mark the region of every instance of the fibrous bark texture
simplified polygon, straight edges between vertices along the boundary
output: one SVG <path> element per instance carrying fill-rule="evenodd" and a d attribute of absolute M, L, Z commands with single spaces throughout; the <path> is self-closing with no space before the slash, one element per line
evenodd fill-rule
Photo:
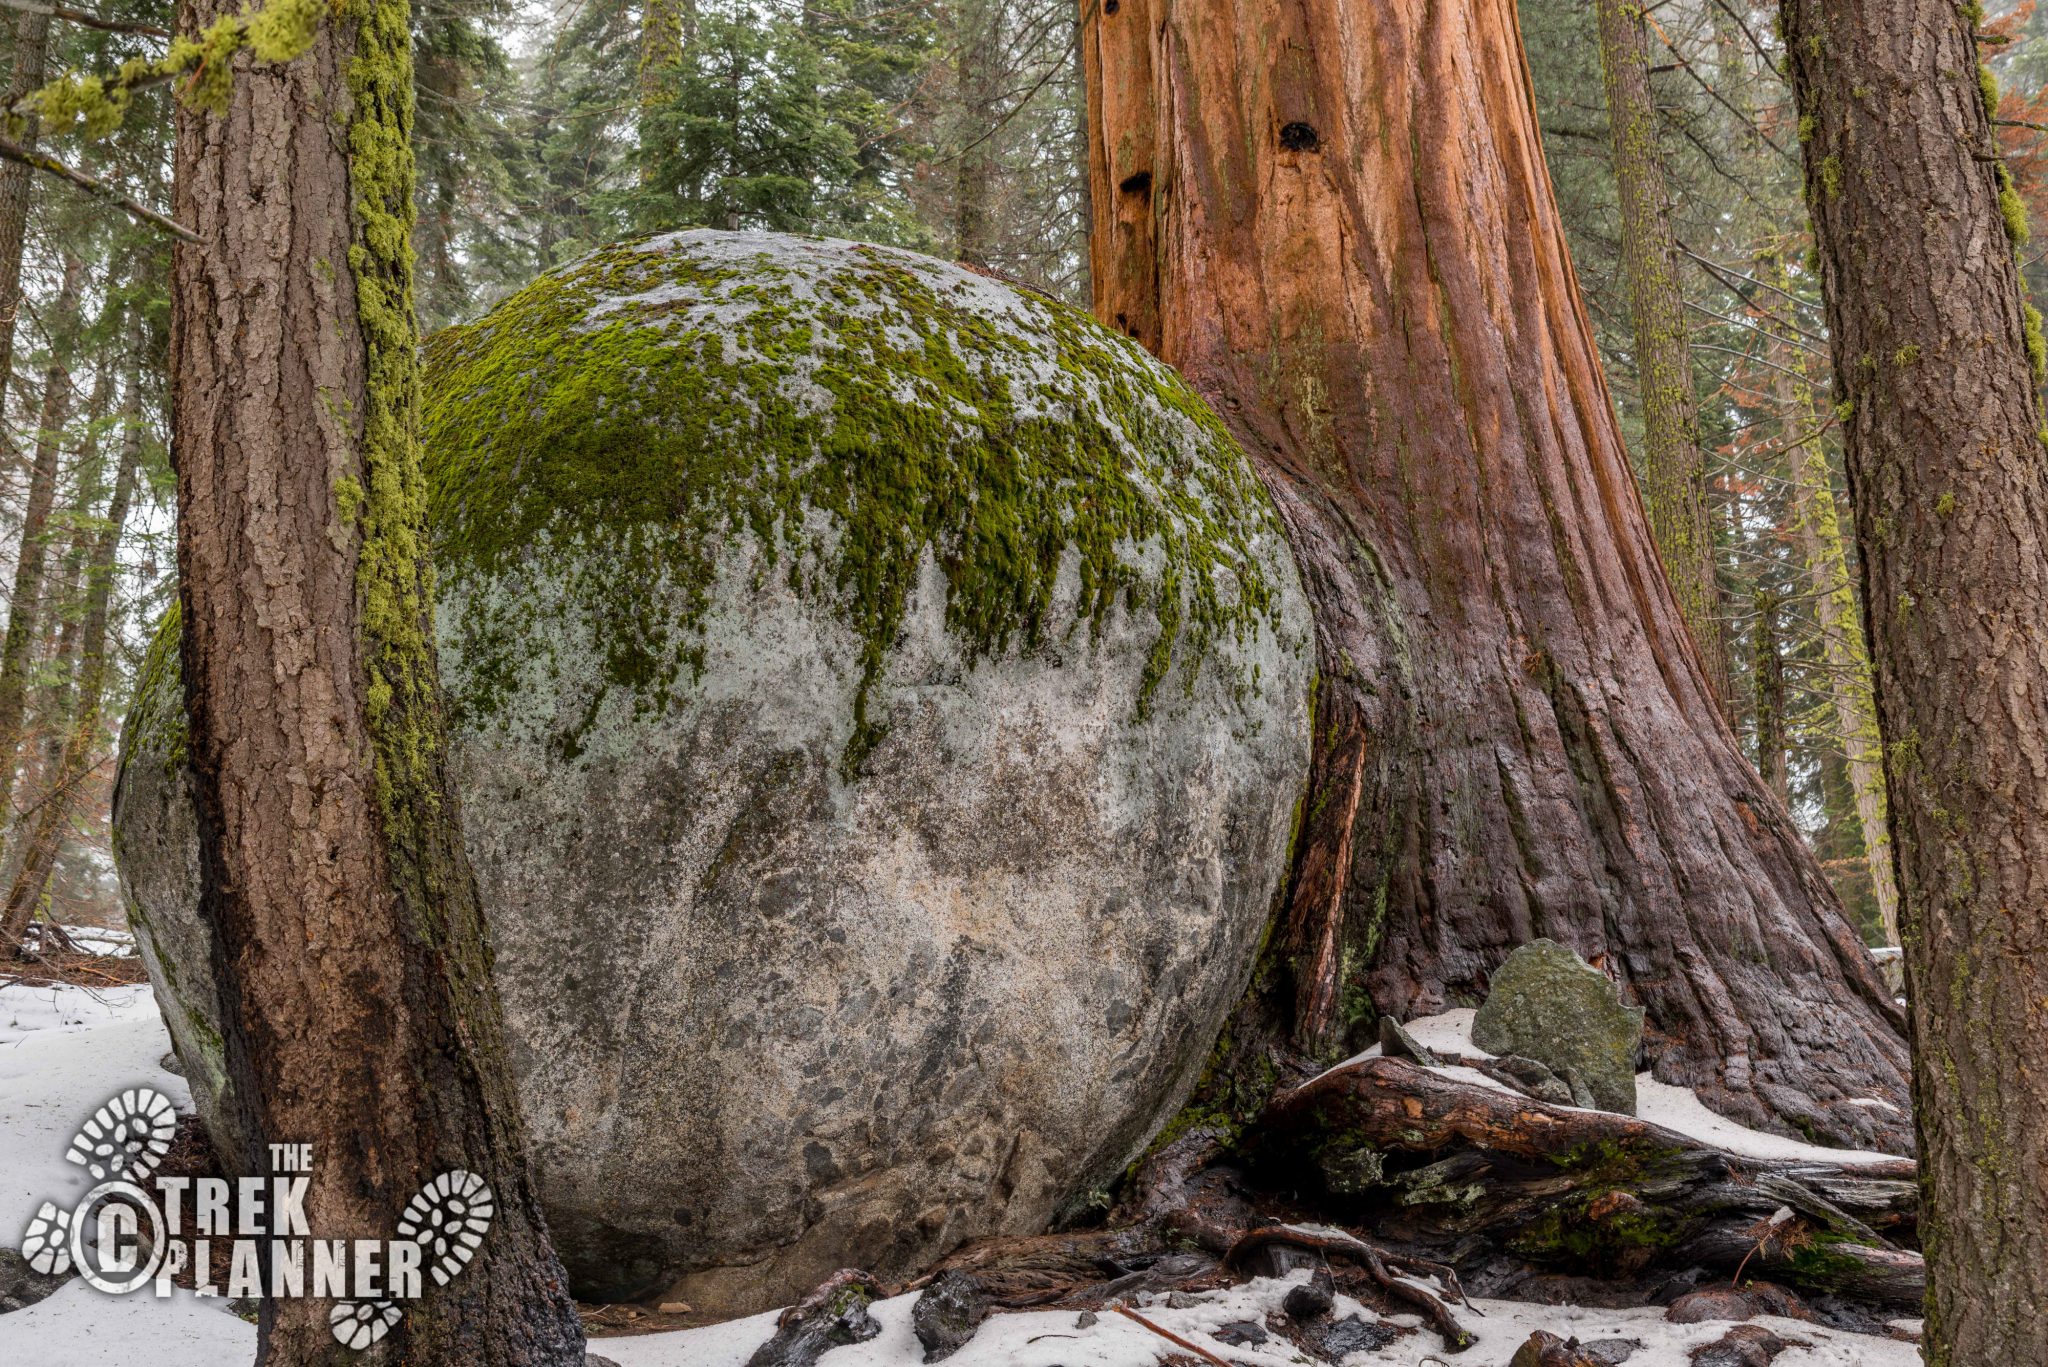
<path fill-rule="evenodd" d="M 408 238 L 412 224 L 411 73 L 405 0 L 356 0 L 326 15 L 307 55 L 283 66 L 238 62 L 227 110 L 180 109 L 175 168 L 177 213 L 204 241 L 174 255 L 172 376 L 184 667 L 204 912 L 214 930 L 229 1086 L 248 1133 L 267 1143 L 312 1144 L 315 1165 L 305 1211 L 318 1238 L 394 1237 L 401 1207 L 432 1178 L 455 1168 L 481 1175 L 496 1195 L 496 1217 L 471 1266 L 413 1303 L 382 1349 L 388 1362 L 581 1365 L 581 1333 L 524 1167 L 481 914 L 445 772 L 445 738 L 429 634 Z M 323 1301 L 283 1298 L 263 1302 L 260 1361 L 295 1364 L 361 1359 L 334 1340 Z M 237 7 L 234 0 L 184 0 L 178 31 L 197 32 Z M 244 1173 L 263 1171 L 263 1151 L 227 1155 Z"/>
<path fill-rule="evenodd" d="M 1898 900 L 1882 757 L 1872 687 L 1872 673 L 1826 454 L 1817 437 L 1822 418 L 1809 381 L 1781 372 L 1776 376 L 1779 405 L 1802 434 L 1788 449 L 1798 547 L 1819 628 L 1829 696 L 1863 842 L 1881 931 L 1887 944 L 1899 943 Z M 1805 355 L 1788 345 L 1781 356 L 1783 369 L 1806 373 Z"/>
<path fill-rule="evenodd" d="M 1646 1050 L 1654 1071 L 1741 1119 L 1899 1149 L 1908 1142 L 1901 1018 L 1801 836 L 1716 717 L 1701 662 L 1664 575 L 1614 422 L 1544 168 L 1514 9 L 1509 0 L 1094 0 L 1084 11 L 1093 126 L 1093 277 L 1098 315 L 1179 366 L 1240 432 L 1280 506 L 1319 617 L 1318 746 L 1289 904 L 1275 938 L 1275 1000 L 1297 1044 L 1328 1050 L 1375 1009 L 1408 1018 L 1481 996 L 1493 967 L 1516 945 L 1547 934 L 1610 970 L 1647 1013 Z"/>
<path fill-rule="evenodd" d="M 2048 1361 L 2048 1128 L 2048 1077 L 2037 1061 L 2048 1035 L 2042 979 L 2048 872 L 2048 458 L 2042 451 L 2038 322 L 2025 303 L 2014 253 L 2024 236 L 2024 214 L 1999 163 L 1972 33 L 1981 11 L 1940 0 L 1787 0 L 1782 19 L 1804 129 L 1807 196 L 1814 217 L 1842 412 L 1898 864 L 1906 974 L 1915 1044 L 1915 1104 L 1929 1200 L 1923 1218 L 1930 1261 L 1926 1359 L 1937 1367 Z"/>
<path fill-rule="evenodd" d="M 1689 341 L 1658 135 L 1658 115 L 1651 90 L 1644 14 L 1639 0 L 1597 0 L 1598 26 L 1620 215 L 1621 251 L 1629 292 L 1639 396 L 1644 425 L 1642 491 L 1652 533 L 1682 615 L 1700 649 L 1701 660 L 1716 698 L 1725 699 L 1729 690 L 1727 659 L 1721 622 L 1714 540 L 1708 513 L 1704 457 L 1698 433 Z"/>

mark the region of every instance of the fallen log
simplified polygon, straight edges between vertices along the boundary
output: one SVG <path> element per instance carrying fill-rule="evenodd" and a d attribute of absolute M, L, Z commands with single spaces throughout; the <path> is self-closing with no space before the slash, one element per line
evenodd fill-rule
<path fill-rule="evenodd" d="M 1341 1066 L 1276 1096 L 1247 1136 L 1243 1156 L 1263 1183 L 1293 1190 L 1344 1220 L 1409 1248 L 1442 1250 L 1442 1260 L 1462 1265 L 1488 1250 L 1597 1275 L 1634 1276 L 1651 1267 L 1700 1267 L 1765 1276 L 1808 1289 L 1885 1305 L 1918 1305 L 1925 1271 L 1917 1251 L 1917 1188 L 1912 1160 L 1766 1159 L 1737 1154 L 1632 1116 L 1550 1105 L 1397 1059 L 1372 1057 Z"/>

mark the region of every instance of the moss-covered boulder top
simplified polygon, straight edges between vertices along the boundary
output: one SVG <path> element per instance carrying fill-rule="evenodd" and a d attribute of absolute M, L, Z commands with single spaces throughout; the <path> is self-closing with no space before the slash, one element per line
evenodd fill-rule
<path fill-rule="evenodd" d="M 485 319 L 433 342 L 424 433 L 438 589 L 436 630 L 468 850 L 488 912 L 513 1068 L 550 1230 L 579 1294 L 602 1301 L 656 1294 L 725 1313 L 788 1303 L 840 1266 L 905 1278 L 971 1237 L 1036 1231 L 1122 1168 L 1185 1097 L 1245 982 L 1282 878 L 1308 766 L 1312 621 L 1276 515 L 1239 448 L 1172 372 L 1075 311 L 943 263 L 892 250 L 775 236 L 683 233 L 602 252 L 525 288 Z M 197 824 L 179 770 L 177 653 L 151 653 L 117 786 L 115 848 L 153 978 L 202 1115 L 225 1124 L 211 934 L 197 913 Z"/>
<path fill-rule="evenodd" d="M 925 556 L 944 571 L 947 624 L 977 653 L 1040 642 L 1076 626 L 1052 611 L 1062 563 L 1080 574 L 1074 618 L 1093 625 L 1119 599 L 1154 616 L 1158 627 L 1138 705 L 1148 707 L 1179 665 L 1184 688 L 1219 636 L 1242 637 L 1273 613 L 1277 589 L 1250 546 L 1279 532 L 1269 503 L 1233 440 L 1175 372 L 1073 309 L 918 254 L 847 242 L 692 230 L 602 250 L 527 287 L 478 323 L 441 332 L 430 345 L 425 429 L 443 582 L 453 589 L 541 560 L 608 623 L 603 678 L 657 712 L 704 666 L 699 616 L 729 534 L 749 531 L 799 591 L 844 617 L 865 643 L 847 764 L 854 769 L 877 733 L 869 699 Z M 456 702 L 472 718 L 497 717 L 533 639 L 520 601 L 490 595 L 469 600 Z M 698 612 L 674 612 L 677 593 Z"/>

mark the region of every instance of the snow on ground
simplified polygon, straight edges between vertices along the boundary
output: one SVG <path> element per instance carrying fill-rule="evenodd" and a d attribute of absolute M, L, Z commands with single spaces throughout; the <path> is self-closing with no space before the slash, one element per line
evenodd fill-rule
<path fill-rule="evenodd" d="M 182 1080 L 157 1067 L 170 1045 L 147 986 L 99 989 L 0 987 L 0 1245 L 18 1247 L 28 1218 L 41 1200 L 73 1198 L 85 1189 L 84 1173 L 62 1159 L 72 1133 L 96 1106 L 124 1088 L 151 1084 L 187 1110 L 190 1095 Z M 0 1317 L 0 1363 L 39 1367 L 229 1367 L 253 1360 L 256 1331 L 213 1298 L 108 1297 L 75 1280 L 35 1306 Z M 1587 1341 L 1617 1337 L 1641 1342 L 1626 1367 L 1689 1367 L 1690 1349 L 1719 1339 L 1728 1324 L 1668 1325 L 1659 1309 L 1599 1310 L 1481 1300 L 1459 1314 L 1479 1344 L 1453 1358 L 1427 1329 L 1404 1336 L 1382 1349 L 1349 1355 L 1344 1367 L 1500 1367 L 1536 1328 Z M 959 1367 L 1150 1367 L 1179 1348 L 1123 1315 L 1104 1311 L 1085 1329 L 1071 1310 L 996 1315 L 949 1361 Z M 1226 1323 L 1277 1317 L 1288 1282 L 1262 1279 L 1175 1307 L 1149 1295 L 1133 1307 L 1149 1321 L 1246 1367 L 1288 1367 L 1310 1361 L 1276 1335 L 1259 1346 L 1228 1346 L 1212 1335 Z M 593 1340 L 592 1350 L 626 1367 L 740 1367 L 775 1330 L 773 1313 L 697 1329 Z M 1902 1342 L 1842 1334 L 1791 1320 L 1757 1320 L 1798 1347 L 1778 1358 L 1776 1367 L 1911 1367 L 1919 1362 L 1918 1348 Z M 1760 1144 L 1774 1158 L 1795 1150 L 1843 1162 L 1852 1156 L 1750 1132 L 1706 1111 L 1689 1092 L 1652 1083 L 1644 1090 L 1647 1117 L 1730 1148 Z M 909 1325 L 914 1296 L 901 1296 L 874 1306 L 880 1337 L 828 1353 L 823 1367 L 913 1367 L 923 1356 Z M 1409 1031 L 1431 1049 L 1470 1054 L 1470 1010 L 1414 1022 Z M 1341 1296 L 1336 1316 L 1378 1317 Z M 1413 1328 L 1419 1321 L 1403 1314 L 1388 1322 Z"/>
<path fill-rule="evenodd" d="M 33 987 L 17 984 L 0 988 L 0 1246 L 19 1248 L 28 1220 L 45 1199 L 67 1207 L 92 1184 L 87 1172 L 63 1159 L 71 1137 L 97 1107 L 126 1088 L 154 1086 L 182 1110 L 190 1110 L 190 1092 L 184 1080 L 158 1067 L 171 1045 L 148 985 L 85 989 L 69 986 Z"/>
<path fill-rule="evenodd" d="M 227 1312 L 224 1301 L 200 1298 L 179 1289 L 169 1301 L 144 1293 L 118 1297 L 102 1294 L 75 1278 L 47 1298 L 23 1310 L 0 1315 L 0 1361 L 22 1367 L 232 1367 L 254 1361 L 256 1327 Z M 19 1240 L 19 1232 L 8 1236 L 10 1242 Z"/>
<path fill-rule="evenodd" d="M 1751 1129 L 1709 1110 L 1691 1089 L 1659 1082 L 1650 1072 L 1637 1074 L 1638 1118 L 1740 1156 L 1758 1159 L 1855 1165 L 1896 1161 L 1892 1154 L 1831 1148 Z M 1465 1007 L 1407 1023 L 1404 1028 L 1417 1043 L 1437 1054 L 1487 1059 L 1496 1057 L 1472 1044 L 1471 1031 L 1476 1011 Z M 1473 1069 L 1453 1066 L 1433 1070 L 1445 1076 L 1515 1095 L 1512 1089 Z M 1381 1056 L 1377 1043 L 1345 1063 Z M 1886 1101 L 1870 1099 L 1857 1104 L 1888 1106 Z"/>
<path fill-rule="evenodd" d="M 1690 1367 L 1690 1349 L 1717 1341 L 1730 1326 L 1724 1322 L 1687 1325 L 1667 1324 L 1660 1309 L 1599 1310 L 1480 1300 L 1459 1316 L 1479 1341 L 1462 1355 L 1448 1355 L 1434 1333 L 1426 1330 L 1404 1336 L 1381 1350 L 1349 1354 L 1343 1367 L 1501 1367 L 1537 1328 L 1584 1341 L 1619 1338 L 1640 1342 L 1625 1367 Z M 1041 1311 L 994 1316 L 948 1363 L 955 1367 L 1149 1367 L 1179 1349 L 1128 1318 L 1105 1311 L 1085 1330 L 1074 1311 Z M 1178 1309 L 1143 1303 L 1133 1307 L 1150 1322 L 1245 1367 L 1282 1367 L 1315 1362 L 1276 1334 L 1259 1346 L 1231 1346 L 1209 1335 L 1228 1322 L 1277 1320 L 1289 1281 L 1265 1279 L 1201 1296 L 1201 1305 Z M 771 1314 L 702 1329 L 593 1341 L 592 1350 L 627 1367 L 741 1367 L 774 1326 Z M 1775 1367 L 1915 1367 L 1919 1349 L 1906 1343 L 1838 1333 L 1791 1320 L 1763 1318 L 1753 1321 L 1799 1346 L 1776 1359 Z M 884 1331 L 869 1343 L 833 1350 L 820 1367 L 913 1367 L 922 1355 L 909 1323 L 915 1296 L 901 1296 L 872 1307 Z M 1334 1317 L 1358 1316 L 1369 1323 L 1380 1318 L 1356 1302 L 1339 1295 Z M 1413 1328 L 1414 1316 L 1390 1316 L 1388 1322 Z"/>

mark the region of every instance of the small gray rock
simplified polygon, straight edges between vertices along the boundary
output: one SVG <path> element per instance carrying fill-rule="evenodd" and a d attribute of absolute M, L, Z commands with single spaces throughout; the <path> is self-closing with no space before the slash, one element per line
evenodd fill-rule
<path fill-rule="evenodd" d="M 1575 1068 L 1567 1066 L 1561 1070 L 1558 1075 L 1571 1091 L 1573 1099 L 1572 1105 L 1585 1109 L 1598 1109 L 1598 1105 L 1580 1072 Z"/>
<path fill-rule="evenodd" d="M 1228 1321 L 1212 1331 L 1210 1336 L 1229 1346 L 1254 1346 L 1265 1343 L 1270 1336 L 1262 1325 L 1250 1320 Z"/>
<path fill-rule="evenodd" d="M 1622 1004 L 1613 982 L 1571 950 L 1548 939 L 1539 939 L 1515 951 L 1493 976 L 1490 992 L 1474 1019 L 1473 1043 L 1495 1055 L 1519 1055 L 1539 1061 L 1554 1072 L 1572 1068 L 1600 1109 L 1632 1115 L 1636 1112 L 1635 1059 L 1642 1033 L 1644 1011 Z"/>
<path fill-rule="evenodd" d="M 1375 1351 L 1394 1341 L 1401 1333 L 1400 1329 L 1390 1324 L 1366 1321 L 1355 1314 L 1331 1325 L 1321 1336 L 1316 1346 L 1334 1361 L 1342 1361 L 1348 1354 Z"/>
<path fill-rule="evenodd" d="M 1291 1288 L 1283 1298 L 1282 1309 L 1289 1317 L 1298 1321 L 1311 1320 L 1328 1314 L 1334 1306 L 1334 1282 L 1327 1266 L 1318 1266 L 1308 1282 Z"/>
<path fill-rule="evenodd" d="M 1582 1347 L 1586 1354 L 1612 1367 L 1621 1367 L 1644 1345 L 1638 1340 L 1619 1338 L 1610 1338 L 1585 1342 Z"/>
<path fill-rule="evenodd" d="M 936 1278 L 925 1289 L 912 1308 L 911 1321 L 914 1333 L 925 1350 L 923 1362 L 934 1363 L 949 1357 L 971 1339 L 991 1309 L 990 1298 L 979 1280 L 964 1272 L 950 1270 Z"/>
<path fill-rule="evenodd" d="M 616 1361 L 593 1353 L 587 1355 L 585 1367 L 621 1367 Z"/>
<path fill-rule="evenodd" d="M 1092 1311 L 1083 1311 L 1077 1316 L 1076 1328 L 1085 1329 L 1094 1327 L 1099 1321 L 1098 1315 Z"/>
<path fill-rule="evenodd" d="M 174 1049 L 165 1053 L 159 1061 L 159 1067 L 164 1071 L 177 1076 L 184 1076 L 185 1070 Z"/>
<path fill-rule="evenodd" d="M 1383 1057 L 1405 1057 L 1425 1066 L 1439 1066 L 1440 1061 L 1435 1054 L 1413 1038 L 1393 1016 L 1381 1016 L 1379 1022 L 1379 1040 Z"/>
<path fill-rule="evenodd" d="M 1517 1055 L 1497 1059 L 1487 1071 L 1527 1095 L 1549 1104 L 1569 1106 L 1574 1104 L 1572 1089 L 1547 1066 L 1533 1059 Z"/>

